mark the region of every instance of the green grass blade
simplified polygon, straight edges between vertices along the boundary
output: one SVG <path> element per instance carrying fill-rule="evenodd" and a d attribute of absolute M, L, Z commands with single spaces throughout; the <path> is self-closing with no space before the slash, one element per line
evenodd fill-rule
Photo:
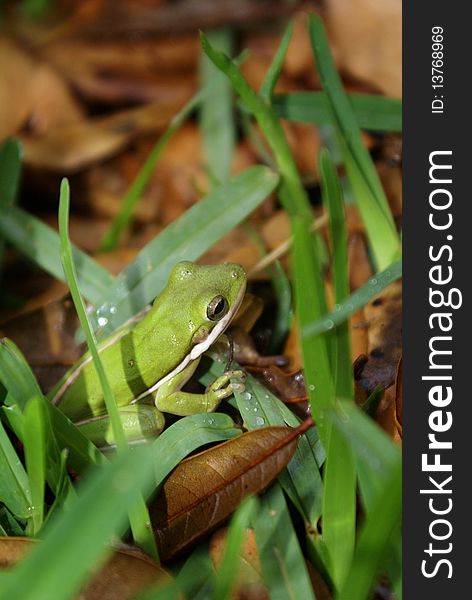
<path fill-rule="evenodd" d="M 67 180 L 63 179 L 60 192 L 59 211 L 60 254 L 65 276 L 79 319 L 81 327 L 85 335 L 88 347 L 93 359 L 93 363 L 100 381 L 108 414 L 109 414 L 113 432 L 118 450 L 125 450 L 127 445 L 121 421 L 112 389 L 106 374 L 98 351 L 96 338 L 88 320 L 85 304 L 80 292 L 73 259 L 68 232 L 69 214 L 69 186 Z"/>
<path fill-rule="evenodd" d="M 0 214 L 7 212 L 14 204 L 17 194 L 21 171 L 22 148 L 20 142 L 14 139 L 9 139 L 0 144 Z M 0 235 L 0 279 L 2 274 L 4 247 L 4 238 Z"/>
<path fill-rule="evenodd" d="M 244 534 L 255 511 L 256 505 L 256 501 L 254 497 L 250 497 L 243 500 L 232 518 L 227 532 L 226 541 L 220 564 L 218 569 L 213 597 L 214 600 L 228 600 L 231 596 L 231 590 L 237 575 L 237 570 L 235 567 L 239 561 L 239 556 Z"/>
<path fill-rule="evenodd" d="M 292 291 L 290 282 L 279 260 L 277 260 L 266 267 L 265 270 L 271 281 L 277 305 L 275 320 L 271 339 L 268 351 L 270 353 L 275 353 L 279 351 L 289 331 L 293 317 L 292 302 Z M 262 257 L 267 255 L 264 242 L 257 230 L 250 223 L 245 223 L 245 229 L 248 234 L 258 249 Z"/>
<path fill-rule="evenodd" d="M 387 484 L 391 474 L 395 469 L 401 453 L 399 449 L 382 430 L 379 426 L 354 405 L 343 403 L 341 412 L 333 414 L 334 427 L 342 434 L 351 447 L 356 463 L 362 500 L 368 514 L 375 503 L 376 498 L 380 495 Z"/>
<path fill-rule="evenodd" d="M 336 596 L 336 600 L 364 600 L 368 598 L 377 578 L 379 569 L 400 523 L 402 502 L 402 476 L 401 461 L 398 457 L 387 478 L 382 491 L 376 499 L 360 531 L 355 554 L 350 571 L 341 592 Z"/>
<path fill-rule="evenodd" d="M 102 454 L 60 410 L 49 402 L 45 403 L 49 414 L 49 418 L 60 450 L 67 449 L 68 455 L 68 463 L 76 472 L 81 473 L 93 464 L 105 462 L 105 460 Z"/>
<path fill-rule="evenodd" d="M 9 392 L 6 401 L 7 406 L 3 407 L 4 412 L 13 412 L 15 417 L 19 421 L 14 429 L 19 438 L 23 439 L 22 425 L 23 421 L 23 412 L 29 399 L 43 395 L 30 368 L 21 352 L 12 341 L 5 338 L 0 341 L 0 380 Z M 69 456 L 69 464 L 79 473 L 89 466 L 103 460 L 101 453 L 94 446 L 63 413 L 49 402 L 44 402 L 49 414 L 49 418 L 60 449 L 67 448 Z"/>
<path fill-rule="evenodd" d="M 191 554 L 182 567 L 174 580 L 165 583 L 159 582 L 138 596 L 135 600 L 178 600 L 183 597 L 195 600 L 207 600 L 213 597 L 213 591 L 215 575 L 215 571 L 210 557 L 208 544 L 200 543 Z"/>
<path fill-rule="evenodd" d="M 364 306 L 375 296 L 393 282 L 402 277 L 402 260 L 398 260 L 383 271 L 378 273 L 365 284 L 359 288 L 343 302 L 339 303 L 335 310 L 329 313 L 324 314 L 322 318 L 307 320 L 302 327 L 302 333 L 306 335 L 316 335 L 320 333 L 329 331 L 336 327 Z"/>
<path fill-rule="evenodd" d="M 13 139 L 9 139 L 0 144 L 0 211 L 3 212 L 9 209 L 14 203 L 18 189 L 21 171 L 22 150 L 21 143 L 17 140 Z"/>
<path fill-rule="evenodd" d="M 147 158 L 125 195 L 119 212 L 113 220 L 100 245 L 100 250 L 104 252 L 113 250 L 117 246 L 122 235 L 131 220 L 135 207 L 145 190 L 155 169 L 158 160 L 170 140 L 176 132 L 186 121 L 208 92 L 208 90 L 201 90 L 173 117 L 168 127 L 159 139 Z"/>
<path fill-rule="evenodd" d="M 11 340 L 4 338 L 0 340 L 0 380 L 9 393 L 10 398 L 9 402 L 18 404 L 22 412 L 25 408 L 27 403 L 30 399 L 38 396 L 42 396 L 42 392 L 36 379 L 31 369 L 18 348 Z"/>
<path fill-rule="evenodd" d="M 151 449 L 147 447 L 139 447 L 130 452 L 126 451 L 101 469 L 95 471 L 79 490 L 79 496 L 74 509 L 62 514 L 50 524 L 46 538 L 37 546 L 33 548 L 26 558 L 1 581 L 0 595 L 5 598 L 20 598 L 24 600 L 68 600 L 76 595 L 80 587 L 90 575 L 90 569 L 97 566 L 97 561 L 103 560 L 107 551 L 105 544 L 109 541 L 112 535 L 123 534 L 126 529 L 128 508 L 143 490 L 147 494 L 152 490 L 152 462 Z"/>
<path fill-rule="evenodd" d="M 79 290 L 68 233 L 69 209 L 69 186 L 67 180 L 62 180 L 59 206 L 59 230 L 61 245 L 61 258 L 66 278 L 82 329 L 85 334 L 89 350 L 92 356 L 94 366 L 97 372 L 102 389 L 107 412 L 110 418 L 113 434 L 116 441 L 118 452 L 127 452 L 127 443 L 113 392 L 105 371 L 98 351 L 96 338 L 87 316 L 84 302 Z M 149 514 L 143 498 L 138 496 L 135 503 L 129 509 L 130 521 L 134 539 L 136 543 L 151 555 L 157 558 L 157 548 L 152 533 L 147 525 L 150 521 Z"/>
<path fill-rule="evenodd" d="M 328 347 L 324 336 L 313 332 L 307 328 L 308 324 L 318 320 L 326 312 L 326 302 L 320 266 L 307 222 L 300 219 L 294 220 L 293 263 L 295 287 L 295 295 L 303 355 L 305 380 L 311 407 L 322 440 L 326 445 L 329 435 L 329 429 L 325 421 L 325 411 L 334 401 L 334 384 L 331 364 L 329 360 Z"/>
<path fill-rule="evenodd" d="M 343 87 L 332 57 L 327 36 L 320 18 L 312 13 L 309 22 L 309 32 L 321 82 L 328 99 L 335 123 L 338 130 L 341 148 L 347 171 L 355 192 L 362 216 L 366 220 L 365 224 L 377 268 L 382 269 L 400 256 L 401 250 L 400 241 L 388 203 L 373 162 L 361 139 L 359 126 Z"/>
<path fill-rule="evenodd" d="M 344 140 L 338 137 L 342 157 L 345 165 L 349 183 L 364 224 L 374 263 L 377 269 L 384 269 L 392 262 L 401 256 L 401 246 L 399 237 L 396 231 L 385 218 L 382 209 L 376 201 L 371 190 L 357 165 Z"/>
<path fill-rule="evenodd" d="M 280 44 L 262 83 L 260 89 L 260 95 L 269 105 L 272 101 L 272 97 L 274 89 L 282 71 L 283 65 L 288 48 L 293 32 L 293 22 L 290 22 L 284 33 Z"/>
<path fill-rule="evenodd" d="M 180 260 L 196 260 L 211 246 L 238 224 L 272 192 L 278 183 L 278 176 L 267 168 L 258 166 L 250 168 L 217 187 L 147 244 L 133 263 L 126 268 L 115 280 L 97 304 L 94 323 L 104 326 L 100 333 L 107 335 L 135 314 L 155 298 L 165 285 L 172 267 Z"/>
<path fill-rule="evenodd" d="M 0 213 L 0 234 L 12 244 L 23 254 L 40 267 L 58 279 L 65 281 L 62 266 L 59 258 L 60 254 L 60 244 L 59 237 L 56 231 L 35 217 L 17 207 L 13 206 L 7 213 Z M 73 256 L 81 289 L 87 299 L 93 303 L 97 302 L 106 290 L 112 285 L 114 278 L 110 273 L 85 253 L 74 247 Z"/>
<path fill-rule="evenodd" d="M 31 508 L 31 518 L 29 524 L 28 533 L 33 536 L 37 535 L 43 525 L 44 514 L 47 452 L 46 423 L 47 414 L 44 405 L 44 401 L 42 397 L 37 397 L 29 400 L 24 412 L 24 432 L 23 439 L 26 469 L 28 477 L 32 503 Z"/>
<path fill-rule="evenodd" d="M 271 600 L 295 600 L 299 599 L 308 600 L 315 600 L 313 591 L 305 563 L 280 485 L 276 483 L 260 498 L 260 506 L 256 517 L 253 521 L 264 580 L 267 586 Z"/>
<path fill-rule="evenodd" d="M 344 204 L 341 187 L 334 165 L 327 150 L 323 150 L 320 154 L 320 170 L 323 201 L 329 215 L 330 236 L 332 241 L 332 269 L 334 300 L 337 308 L 349 297 L 348 253 L 348 243 L 344 209 Z M 347 399 L 353 398 L 353 375 L 350 367 L 351 359 L 349 330 L 347 322 L 343 322 L 337 327 L 335 341 L 334 379 L 335 379 L 336 396 Z"/>
<path fill-rule="evenodd" d="M 31 514 L 31 509 L 32 503 L 28 477 L 20 460 L 1 422 L 0 425 L 0 499 L 17 518 L 22 519 L 28 519 Z"/>
<path fill-rule="evenodd" d="M 274 154 L 282 178 L 280 196 L 282 203 L 290 216 L 298 215 L 312 220 L 312 215 L 307 195 L 300 178 L 281 125 L 271 108 L 250 86 L 241 73 L 237 65 L 224 54 L 214 49 L 204 34 L 200 33 L 201 44 L 205 52 L 215 65 L 226 75 L 246 106 L 252 113 L 258 122 Z"/>
<path fill-rule="evenodd" d="M 371 159 L 361 140 L 359 127 L 348 99 L 344 91 L 343 86 L 332 57 L 328 39 L 321 19 L 316 14 L 311 14 L 309 21 L 309 34 L 322 86 L 327 96 L 338 128 L 361 172 L 365 178 L 377 202 L 384 212 L 386 218 L 394 228 L 393 219 L 381 184 Z"/>
<path fill-rule="evenodd" d="M 17 536 L 21 536 L 25 534 L 25 533 L 22 527 L 5 506 L 0 507 L 0 521 L 2 529 L 6 532 L 7 535 Z"/>
<path fill-rule="evenodd" d="M 229 175 L 233 158 L 236 135 L 233 110 L 232 90 L 225 76 L 219 71 L 203 53 L 200 59 L 200 76 L 202 87 L 212 84 L 212 93 L 205 96 L 201 103 L 200 112 L 200 128 L 202 135 L 204 154 L 208 169 L 214 182 L 218 183 L 226 180 Z M 227 27 L 209 32 L 209 37 L 214 45 L 227 54 L 231 54 L 233 45 L 233 31 Z"/>
<path fill-rule="evenodd" d="M 377 95 L 357 93 L 346 94 L 359 127 L 364 130 L 380 132 L 402 132 L 402 104 L 400 100 Z M 274 95 L 272 101 L 275 112 L 281 118 L 320 125 L 326 125 L 333 124 L 334 120 L 329 100 L 324 92 L 317 92 L 301 91 Z"/>
<path fill-rule="evenodd" d="M 166 130 L 161 136 L 152 150 L 131 185 L 124 197 L 122 205 L 119 212 L 113 220 L 101 243 L 100 248 L 101 251 L 110 251 L 118 245 L 121 236 L 128 225 L 132 217 L 135 208 L 146 188 L 156 167 L 157 162 L 168 143 L 175 133 L 185 122 L 196 108 L 208 97 L 213 93 L 214 86 L 214 82 L 211 82 L 193 96 L 171 120 Z M 242 52 L 236 60 L 240 62 L 245 58 Z"/>
<path fill-rule="evenodd" d="M 323 542 L 329 557 L 328 568 L 331 579 L 338 590 L 341 586 L 349 570 L 354 550 L 356 521 L 356 470 L 351 449 L 340 433 L 335 428 L 330 434 L 326 463 L 324 468 L 323 523 Z M 329 214 L 330 232 L 332 243 L 332 271 L 334 299 L 337 306 L 349 296 L 347 232 L 344 210 L 344 205 L 340 183 L 337 177 L 335 167 L 327 151 L 323 150 L 320 155 L 320 167 L 323 201 Z M 349 333 L 347 321 L 338 326 L 333 342 L 334 352 L 333 356 L 335 396 L 353 401 L 354 392 Z"/>

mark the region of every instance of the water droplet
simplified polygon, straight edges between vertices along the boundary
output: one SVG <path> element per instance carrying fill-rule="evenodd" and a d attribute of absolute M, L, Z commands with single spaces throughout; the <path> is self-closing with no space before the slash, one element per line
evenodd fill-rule
<path fill-rule="evenodd" d="M 253 409 L 254 412 L 258 412 L 258 408 L 256 405 Z"/>
<path fill-rule="evenodd" d="M 209 425 L 213 425 L 215 423 L 215 419 L 214 418 L 210 418 L 209 417 L 208 422 Z"/>
<path fill-rule="evenodd" d="M 334 309 L 336 311 L 340 311 L 342 307 L 342 305 L 340 304 L 335 304 Z"/>
<path fill-rule="evenodd" d="M 314 391 L 315 389 L 315 385 L 311 384 L 308 386 L 310 391 Z"/>
<path fill-rule="evenodd" d="M 369 281 L 370 284 L 374 286 L 377 285 L 377 279 L 375 278 L 371 278 Z"/>
<path fill-rule="evenodd" d="M 246 400 L 251 400 L 252 398 L 252 394 L 248 391 L 243 394 L 243 399 Z"/>
<path fill-rule="evenodd" d="M 108 323 L 108 319 L 106 317 L 100 316 L 98 319 L 98 324 L 100 327 L 104 327 Z"/>
<path fill-rule="evenodd" d="M 277 513 L 274 509 L 272 509 L 269 511 L 269 515 L 272 517 L 275 517 Z"/>
<path fill-rule="evenodd" d="M 352 303 L 348 303 L 346 304 L 346 308 L 348 311 L 352 311 L 354 307 Z"/>
<path fill-rule="evenodd" d="M 255 421 L 256 425 L 260 427 L 261 426 L 265 425 L 265 421 L 264 418 L 260 417 L 256 417 Z"/>
<path fill-rule="evenodd" d="M 325 330 L 329 330 L 333 328 L 334 327 L 334 323 L 333 320 L 329 319 L 327 320 L 326 320 L 324 324 Z"/>
<path fill-rule="evenodd" d="M 267 393 L 266 392 L 264 396 L 266 400 L 269 400 L 270 399 L 270 395 Z"/>
<path fill-rule="evenodd" d="M 117 311 L 117 307 L 113 305 L 114 306 L 111 306 L 109 310 L 111 314 L 116 314 Z"/>

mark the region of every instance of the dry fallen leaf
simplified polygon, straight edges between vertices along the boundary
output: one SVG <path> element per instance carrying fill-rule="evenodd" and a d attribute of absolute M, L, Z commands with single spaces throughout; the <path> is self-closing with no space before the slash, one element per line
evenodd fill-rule
<path fill-rule="evenodd" d="M 248 432 L 193 456 L 181 462 L 166 480 L 159 494 L 149 507 L 151 520 L 161 558 L 166 561 L 181 553 L 192 544 L 223 522 L 237 507 L 245 496 L 260 492 L 275 478 L 286 465 L 294 454 L 297 444 L 298 430 L 284 427 L 267 427 Z"/>
<path fill-rule="evenodd" d="M 262 573 L 254 531 L 251 529 L 246 529 L 240 550 L 238 564 L 233 566 L 237 571 L 236 580 L 231 593 L 231 600 L 268 600 L 269 598 L 262 576 Z M 216 570 L 218 570 L 221 560 L 226 542 L 227 532 L 227 528 L 221 528 L 212 536 L 209 549 L 211 558 Z"/>
<path fill-rule="evenodd" d="M 23 127 L 28 125 L 29 131 L 35 134 L 41 135 L 54 128 L 62 125 L 81 121 L 83 117 L 83 111 L 73 97 L 70 90 L 58 74 L 47 65 L 36 60 L 16 43 L 10 39 L 2 37 L 0 41 L 0 140 L 12 135 L 18 134 Z"/>
<path fill-rule="evenodd" d="M 359 79 L 368 82 L 387 95 L 401 98 L 402 88 L 402 5 L 401 0 L 384 0 L 380 3 L 369 0 L 328 0 L 325 4 L 325 12 L 327 24 L 336 55 L 339 68 Z"/>
<path fill-rule="evenodd" d="M 140 592 L 150 585 L 160 580 L 170 581 L 170 575 L 161 567 L 140 553 L 132 550 L 114 550 L 110 558 L 98 573 L 76 598 L 76 600 L 132 600 Z M 37 541 L 29 538 L 15 537 L 0 537 L 0 569 L 8 567 L 20 560 Z"/>
<path fill-rule="evenodd" d="M 378 384 L 385 388 L 393 384 L 402 349 L 402 285 L 401 280 L 393 283 L 364 307 L 364 314 L 368 340 L 368 360 L 360 375 L 359 380 L 363 387 L 371 394 Z"/>
<path fill-rule="evenodd" d="M 77 171 L 97 161 L 106 159 L 124 148 L 128 143 L 144 133 L 161 130 L 173 115 L 175 111 L 175 105 L 164 106 L 160 103 L 121 111 L 110 116 L 89 119 L 50 129 L 47 134 L 39 137 L 28 135 L 21 136 L 25 152 L 25 162 L 29 165 L 39 169 L 47 169 L 69 173 Z"/>

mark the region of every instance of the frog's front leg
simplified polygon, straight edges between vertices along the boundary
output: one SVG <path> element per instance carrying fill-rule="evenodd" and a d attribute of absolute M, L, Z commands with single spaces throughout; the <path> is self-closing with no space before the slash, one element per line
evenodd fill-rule
<path fill-rule="evenodd" d="M 197 367 L 200 359 L 193 361 L 181 372 L 159 387 L 154 399 L 156 407 L 161 411 L 181 416 L 186 416 L 206 412 L 213 412 L 218 406 L 222 400 L 232 395 L 234 391 L 241 391 L 244 389 L 241 383 L 231 383 L 230 379 L 235 377 L 242 379 L 244 375 L 242 371 L 230 371 L 226 372 L 209 385 L 204 393 L 200 394 L 180 391 L 181 389 L 193 374 Z"/>
<path fill-rule="evenodd" d="M 136 403 L 118 408 L 119 415 L 122 422 L 124 433 L 128 442 L 142 441 L 148 439 L 152 439 L 159 435 L 164 427 L 165 421 L 164 415 L 153 405 Z M 81 421 L 76 424 L 83 434 L 98 447 L 114 446 L 116 443 L 111 424 L 110 417 L 106 413 L 105 415 L 97 416 Z"/>

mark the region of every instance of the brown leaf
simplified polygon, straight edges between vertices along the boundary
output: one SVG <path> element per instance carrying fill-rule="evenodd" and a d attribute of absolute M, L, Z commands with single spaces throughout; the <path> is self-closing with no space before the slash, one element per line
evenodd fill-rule
<path fill-rule="evenodd" d="M 269 597 L 263 580 L 257 545 L 253 529 L 246 529 L 240 550 L 238 564 L 233 566 L 237 571 L 236 581 L 231 592 L 231 600 L 268 600 Z M 221 528 L 212 536 L 209 549 L 211 559 L 216 569 L 218 571 L 226 542 L 227 532 L 227 528 Z"/>
<path fill-rule="evenodd" d="M 358 380 L 370 394 L 378 384 L 386 388 L 393 384 L 395 377 L 398 361 L 401 355 L 402 347 L 402 284 L 400 280 L 389 286 L 364 307 L 365 323 L 367 327 L 368 345 L 368 361 L 362 370 Z"/>
<path fill-rule="evenodd" d="M 98 42 L 93 40 L 72 38 L 61 38 L 43 46 L 40 50 L 43 57 L 50 62 L 88 99 L 101 102 L 126 104 L 130 102 L 169 101 L 172 97 L 177 105 L 186 101 L 196 88 L 196 79 L 195 75 L 199 52 L 198 36 L 186 34 L 171 40 L 167 39 L 102 40 Z"/>
<path fill-rule="evenodd" d="M 165 106 L 161 103 L 125 110 L 109 116 L 91 119 L 54 128 L 42 137 L 22 136 L 25 150 L 25 160 L 29 165 L 39 168 L 70 172 L 77 171 L 95 162 L 109 157 L 121 150 L 127 144 L 138 136 L 151 131 L 156 131 L 164 127 L 172 116 L 175 109 L 174 105 Z"/>
<path fill-rule="evenodd" d="M 162 568 L 140 553 L 132 550 L 113 550 L 111 557 L 100 571 L 88 584 L 76 598 L 76 600 L 130 600 L 150 585 L 160 580 L 170 580 L 170 575 Z M 12 537 L 1 537 L 0 542 L 0 569 L 8 567 L 20 560 L 36 541 L 28 538 Z"/>
<path fill-rule="evenodd" d="M 295 452 L 299 430 L 283 427 L 267 427 L 248 432 L 189 458 L 180 463 L 167 479 L 157 497 L 150 507 L 151 520 L 155 533 L 160 555 L 163 560 L 168 560 L 181 553 L 193 543 L 223 522 L 237 507 L 246 495 L 256 494 L 265 488 L 280 472 L 287 464 Z"/>
<path fill-rule="evenodd" d="M 42 134 L 54 127 L 68 123 L 75 123 L 83 118 L 82 110 L 72 96 L 67 86 L 58 74 L 48 66 L 39 62 L 32 57 L 13 41 L 6 38 L 0 38 L 0 140 L 16 133 L 27 123 L 31 132 Z"/>
<path fill-rule="evenodd" d="M 328 26 L 340 69 L 361 80 L 367 81 L 387 95 L 401 97 L 401 67 L 402 63 L 401 32 L 402 23 L 401 16 L 401 0 L 384 0 L 380 3 L 369 0 L 327 0 L 325 7 L 325 12 Z"/>

